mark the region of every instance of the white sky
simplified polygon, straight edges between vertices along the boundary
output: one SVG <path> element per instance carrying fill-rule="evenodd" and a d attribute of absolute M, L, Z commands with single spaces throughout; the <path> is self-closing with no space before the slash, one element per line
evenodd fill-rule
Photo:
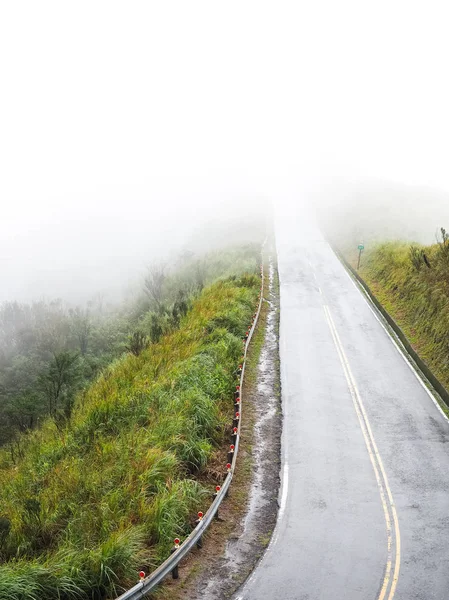
<path fill-rule="evenodd" d="M 93 262 L 104 268 L 127 248 L 130 260 L 144 250 L 143 235 L 172 224 L 174 234 L 199 215 L 199 206 L 215 216 L 243 192 L 253 196 L 267 190 L 275 194 L 278 180 L 282 189 L 300 176 L 339 174 L 384 177 L 406 183 L 433 185 L 449 189 L 448 7 L 446 2 L 364 1 L 206 1 L 37 1 L 5 0 L 0 4 L 0 298 L 29 294 L 31 284 L 39 295 L 45 292 L 45 279 L 51 270 L 60 273 L 75 263 L 81 269 Z"/>

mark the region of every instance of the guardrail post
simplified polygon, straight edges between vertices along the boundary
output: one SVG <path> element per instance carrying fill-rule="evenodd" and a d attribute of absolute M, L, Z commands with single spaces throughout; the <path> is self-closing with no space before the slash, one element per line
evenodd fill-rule
<path fill-rule="evenodd" d="M 230 462 L 228 462 L 226 466 L 227 471 L 228 475 L 231 471 L 232 466 Z M 225 494 L 225 498 L 227 498 L 229 494 L 229 485 L 228 487 Z"/>
<path fill-rule="evenodd" d="M 233 428 L 232 439 L 233 444 L 235 445 L 237 437 L 238 431 L 238 427 L 234 426 Z"/>
<path fill-rule="evenodd" d="M 171 571 L 172 575 L 173 580 L 174 579 L 178 579 L 179 577 L 179 570 L 178 565 L 177 563 Z M 180 546 L 180 541 L 177 537 L 174 541 L 174 546 L 169 554 L 173 554 Z"/>
<path fill-rule="evenodd" d="M 215 489 L 215 493 L 213 495 L 213 500 L 215 500 L 218 496 L 221 489 L 221 486 L 217 485 Z M 219 520 L 219 509 L 217 508 L 215 515 L 215 519 L 218 520 Z"/>
<path fill-rule="evenodd" d="M 196 523 L 196 526 L 203 521 L 203 512 L 199 511 L 198 514 L 198 518 L 195 523 Z M 203 543 L 202 534 L 198 539 L 196 544 L 198 549 L 200 549 L 203 547 Z"/>
<path fill-rule="evenodd" d="M 239 397 L 235 399 L 234 408 L 234 414 L 236 414 L 240 409 L 240 399 Z"/>

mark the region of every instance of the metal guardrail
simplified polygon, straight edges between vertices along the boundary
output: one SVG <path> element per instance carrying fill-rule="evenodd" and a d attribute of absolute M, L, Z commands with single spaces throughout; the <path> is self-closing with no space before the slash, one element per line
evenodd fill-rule
<path fill-rule="evenodd" d="M 122 594 L 117 600 L 138 600 L 143 598 L 159 584 L 163 579 L 176 570 L 179 563 L 195 546 L 201 543 L 202 536 L 218 513 L 219 508 L 229 489 L 234 473 L 239 446 L 242 405 L 242 392 L 247 352 L 250 341 L 257 325 L 262 305 L 264 285 L 263 254 L 262 249 L 261 272 L 261 283 L 258 307 L 251 326 L 246 337 L 243 342 L 244 348 L 242 366 L 240 377 L 240 384 L 238 388 L 240 401 L 239 406 L 239 415 L 237 429 L 235 436 L 233 455 L 224 481 L 211 505 L 205 515 L 199 518 L 196 527 L 191 533 L 181 544 L 176 546 L 170 557 L 165 560 L 161 565 L 148 576 L 143 578 L 134 586 Z"/>

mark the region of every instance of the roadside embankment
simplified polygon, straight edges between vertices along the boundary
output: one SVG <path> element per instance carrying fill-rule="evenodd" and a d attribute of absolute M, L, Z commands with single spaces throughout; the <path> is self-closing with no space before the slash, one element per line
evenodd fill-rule
<path fill-rule="evenodd" d="M 445 392 L 449 386 L 449 240 L 446 233 L 442 230 L 440 242 L 427 246 L 400 241 L 379 243 L 363 250 L 359 269 L 357 271 L 358 257 L 357 249 L 341 247 L 337 249 L 343 259 L 348 263 L 356 277 L 360 279 L 367 291 L 394 322 L 390 322 L 420 368 L 446 403 Z M 432 375 L 439 381 L 433 383 Z M 442 407 L 448 414 L 448 407 Z M 438 382 L 444 389 L 439 390 Z"/>
<path fill-rule="evenodd" d="M 222 277 L 196 295 L 177 325 L 155 342 L 145 346 L 138 354 L 126 353 L 103 371 L 97 380 L 78 398 L 70 419 L 65 425 L 51 420 L 25 438 L 23 456 L 14 463 L 5 451 L 0 457 L 0 599 L 17 600 L 75 600 L 110 597 L 136 581 L 138 570 L 150 571 L 169 555 L 175 537 L 183 537 L 189 533 L 199 508 L 207 506 L 214 486 L 222 481 L 225 471 L 222 459 L 224 441 L 229 439 L 233 414 L 233 395 L 244 335 L 258 302 L 260 279 L 258 274 L 259 248 L 248 247 L 242 249 L 231 272 L 219 273 Z"/>
<path fill-rule="evenodd" d="M 239 451 L 237 465 L 229 495 L 220 507 L 220 518 L 210 527 L 205 536 L 202 549 L 192 552 L 181 565 L 179 580 L 167 580 L 154 596 L 157 598 L 175 600 L 203 598 L 209 600 L 224 600 L 231 597 L 240 584 L 249 576 L 268 545 L 277 520 L 280 461 L 281 416 L 279 357 L 279 285 L 274 243 L 267 246 L 264 259 L 266 278 L 263 301 L 257 327 L 249 348 L 244 381 L 244 407 Z"/>

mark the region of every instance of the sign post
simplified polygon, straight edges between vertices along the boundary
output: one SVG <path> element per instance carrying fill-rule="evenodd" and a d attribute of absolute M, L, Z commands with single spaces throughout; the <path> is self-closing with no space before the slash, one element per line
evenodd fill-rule
<path fill-rule="evenodd" d="M 361 256 L 363 249 L 364 251 L 364 246 L 363 244 L 359 244 L 358 246 L 359 254 L 358 259 L 357 270 L 359 270 L 361 260 Z"/>

